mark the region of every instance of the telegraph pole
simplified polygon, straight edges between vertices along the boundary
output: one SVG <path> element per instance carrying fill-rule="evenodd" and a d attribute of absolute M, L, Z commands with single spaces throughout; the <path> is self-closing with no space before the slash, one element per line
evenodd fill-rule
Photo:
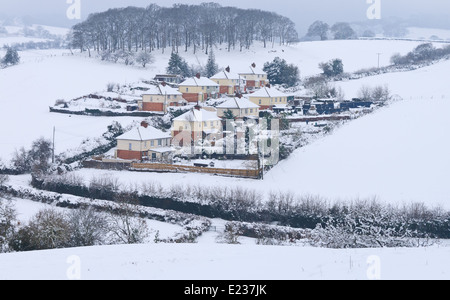
<path fill-rule="evenodd" d="M 377 53 L 378 57 L 378 70 L 380 67 L 380 56 L 383 54 L 381 53 Z"/>
<path fill-rule="evenodd" d="M 55 131 L 56 129 L 54 125 L 53 130 L 53 137 L 52 152 L 52 162 L 54 165 L 55 161 Z"/>

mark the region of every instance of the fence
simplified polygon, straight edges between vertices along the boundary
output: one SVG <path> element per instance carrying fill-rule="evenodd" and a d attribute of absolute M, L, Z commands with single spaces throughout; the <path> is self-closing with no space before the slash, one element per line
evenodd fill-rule
<path fill-rule="evenodd" d="M 139 171 L 166 172 L 175 173 L 179 172 L 184 173 L 203 173 L 216 175 L 247 178 L 259 179 L 262 172 L 262 170 L 254 169 L 225 169 L 205 167 L 186 166 L 180 165 L 163 164 L 151 163 L 132 163 L 130 170 Z"/>
<path fill-rule="evenodd" d="M 404 97 L 404 100 L 450 100 L 450 95 L 423 95 L 419 96 L 414 96 Z"/>
<path fill-rule="evenodd" d="M 287 119 L 288 121 L 292 123 L 301 122 L 309 122 L 328 121 L 334 121 L 351 120 L 351 117 L 346 115 L 342 116 L 325 116 L 309 117 L 291 118 Z"/>
<path fill-rule="evenodd" d="M 121 171 L 122 170 L 129 170 L 131 167 L 131 163 L 113 162 L 106 162 L 95 160 L 88 160 L 82 162 L 82 166 L 85 168 L 102 169 L 117 170 Z"/>
<path fill-rule="evenodd" d="M 88 160 L 81 163 L 84 168 L 119 170 L 126 170 L 148 172 L 175 173 L 203 173 L 223 176 L 247 178 L 255 179 L 259 179 L 262 173 L 262 170 L 252 169 L 224 169 L 205 167 L 201 167 L 177 165 L 157 163 L 142 163 L 120 162 L 110 162 L 95 160 Z"/>

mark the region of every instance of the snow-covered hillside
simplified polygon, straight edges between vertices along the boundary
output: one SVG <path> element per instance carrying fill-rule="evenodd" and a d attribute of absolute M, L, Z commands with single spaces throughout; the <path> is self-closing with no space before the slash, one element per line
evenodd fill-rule
<path fill-rule="evenodd" d="M 450 67 L 450 62 L 445 62 L 411 72 L 388 74 L 340 83 L 348 96 L 355 96 L 361 85 L 371 85 L 388 84 L 394 93 L 405 96 L 405 100 L 382 109 L 373 114 L 349 123 L 337 130 L 331 135 L 295 152 L 289 159 L 283 161 L 268 173 L 263 181 L 215 177 L 196 174 L 147 174 L 123 172 L 110 172 L 95 170 L 81 170 L 77 172 L 87 179 L 107 173 L 118 178 L 125 185 L 138 182 L 154 181 L 168 187 L 174 182 L 187 185 L 206 184 L 214 186 L 238 185 L 263 192 L 278 191 L 288 191 L 298 194 L 308 194 L 319 195 L 335 200 L 349 200 L 360 198 L 378 197 L 380 201 L 392 203 L 425 202 L 431 206 L 441 205 L 450 209 L 450 190 L 446 182 L 450 175 L 450 143 L 448 137 L 450 126 L 450 119 L 446 116 L 450 110 L 450 88 L 446 83 L 445 71 Z"/>
<path fill-rule="evenodd" d="M 94 58 L 88 58 L 86 53 L 82 55 L 70 56 L 68 50 L 20 51 L 21 62 L 19 66 L 8 68 L 0 71 L 0 103 L 2 107 L 0 118 L 9 126 L 2 126 L 0 133 L 2 137 L 0 152 L 0 157 L 7 161 L 15 150 L 23 146 L 28 147 L 32 141 L 42 136 L 51 137 L 53 125 L 57 127 L 56 151 L 60 153 L 79 145 L 84 138 L 100 136 L 113 120 L 109 118 L 91 118 L 50 114 L 47 109 L 58 99 L 68 100 L 93 92 L 105 90 L 108 82 L 124 84 L 152 78 L 159 73 L 164 73 L 171 53 L 154 53 L 156 61 L 146 69 L 136 66 L 127 67 L 123 65 L 103 62 Z M 319 73 L 318 64 L 334 57 L 343 57 L 346 71 L 354 71 L 361 68 L 373 67 L 377 62 L 376 52 L 383 51 L 382 65 L 388 64 L 388 57 L 395 52 L 405 53 L 417 46 L 418 42 L 396 41 L 329 41 L 304 43 L 286 47 L 265 48 L 255 46 L 250 50 L 242 53 L 237 50 L 230 53 L 223 48 L 218 47 L 215 52 L 218 63 L 222 67 L 230 65 L 235 71 L 254 62 L 260 66 L 278 56 L 285 58 L 288 62 L 298 64 L 303 76 Z M 206 64 L 207 58 L 206 54 L 181 53 L 191 64 Z M 120 119 L 127 124 L 132 120 Z"/>
<path fill-rule="evenodd" d="M 124 68 L 123 66 L 106 63 L 96 62 L 81 57 L 61 56 L 68 51 L 56 50 L 46 51 L 28 51 L 20 53 L 23 63 L 0 71 L 0 104 L 2 108 L 0 112 L 0 118 L 3 125 L 0 130 L 0 136 L 2 137 L 0 155 L 4 161 L 8 160 L 14 151 L 23 146 L 28 148 L 32 141 L 42 136 L 51 139 L 53 125 L 57 130 L 56 145 L 57 153 L 61 153 L 69 149 L 79 146 L 84 139 L 98 137 L 102 135 L 114 119 L 108 118 L 94 118 L 54 114 L 49 113 L 49 106 L 53 106 L 57 99 L 72 99 L 99 90 L 104 90 L 109 82 L 121 83 L 134 82 L 148 76 L 148 70 L 135 68 Z M 124 118 L 119 120 L 126 124 L 132 122 L 133 118 Z"/>
<path fill-rule="evenodd" d="M 166 244 L 109 246 L 56 250 L 24 253 L 4 254 L 0 255 L 0 280 L 8 279 L 33 280 L 62 280 L 71 279 L 94 280 L 330 280 L 364 280 L 371 279 L 394 280 L 445 280 L 450 278 L 450 262 L 448 258 L 450 254 L 450 248 L 437 246 L 430 248 L 402 249 L 335 250 L 312 248 L 284 247 L 245 245 L 225 245 L 200 243 L 198 244 Z"/>

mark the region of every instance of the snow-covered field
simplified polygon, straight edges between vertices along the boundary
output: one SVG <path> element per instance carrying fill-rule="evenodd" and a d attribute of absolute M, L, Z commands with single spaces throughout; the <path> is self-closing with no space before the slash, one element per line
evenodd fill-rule
<path fill-rule="evenodd" d="M 103 246 L 99 247 L 67 249 L 24 253 L 4 254 L 0 255 L 0 280 L 34 280 L 62 280 L 71 279 L 94 280 L 331 280 L 364 280 L 371 279 L 394 280 L 448 280 L 450 276 L 450 248 L 437 246 L 429 248 L 398 249 L 335 250 L 312 248 L 285 247 L 246 245 L 194 244 L 152 244 L 148 245 Z"/>
<path fill-rule="evenodd" d="M 32 141 L 40 137 L 51 138 L 54 125 L 56 129 L 56 153 L 62 153 L 69 149 L 79 146 L 84 139 L 99 137 L 105 132 L 114 119 L 108 118 L 94 118 L 56 114 L 50 114 L 49 109 L 57 99 L 72 99 L 99 90 L 104 90 L 109 82 L 124 83 L 138 81 L 143 78 L 148 78 L 148 70 L 135 68 L 124 68 L 123 66 L 106 63 L 96 62 L 81 57 L 61 56 L 68 51 L 54 50 L 21 52 L 24 62 L 17 66 L 0 70 L 0 103 L 2 107 L 0 114 L 1 125 L 0 132 L 0 156 L 5 161 L 9 160 L 13 152 L 23 146 L 29 147 Z M 125 125 L 132 122 L 134 118 L 120 118 L 119 120 Z"/>

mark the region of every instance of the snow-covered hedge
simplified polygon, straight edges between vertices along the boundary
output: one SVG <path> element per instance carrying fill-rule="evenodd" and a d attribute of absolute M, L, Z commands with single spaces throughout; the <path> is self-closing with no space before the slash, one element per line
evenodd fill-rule
<path fill-rule="evenodd" d="M 133 195 L 142 206 L 172 210 L 212 218 L 220 218 L 231 221 L 270 223 L 275 222 L 280 225 L 293 227 L 314 229 L 319 225 L 323 228 L 330 228 L 347 224 L 353 224 L 354 232 L 364 234 L 364 228 L 370 227 L 383 232 L 389 232 L 390 236 L 396 237 L 435 238 L 450 238 L 450 212 L 439 209 L 430 209 L 421 204 L 413 204 L 406 206 L 397 206 L 382 204 L 374 200 L 359 200 L 349 203 L 331 203 L 319 197 L 303 196 L 298 196 L 288 193 L 271 193 L 265 202 L 263 195 L 255 190 L 239 188 L 190 186 L 174 185 L 167 190 L 156 184 L 148 184 L 145 188 L 123 190 L 121 186 L 116 185 L 113 179 L 92 183 L 88 186 L 79 179 L 72 180 L 65 177 L 53 176 L 40 181 L 33 181 L 34 187 L 60 193 L 67 193 L 92 199 L 115 200 L 123 194 Z"/>

